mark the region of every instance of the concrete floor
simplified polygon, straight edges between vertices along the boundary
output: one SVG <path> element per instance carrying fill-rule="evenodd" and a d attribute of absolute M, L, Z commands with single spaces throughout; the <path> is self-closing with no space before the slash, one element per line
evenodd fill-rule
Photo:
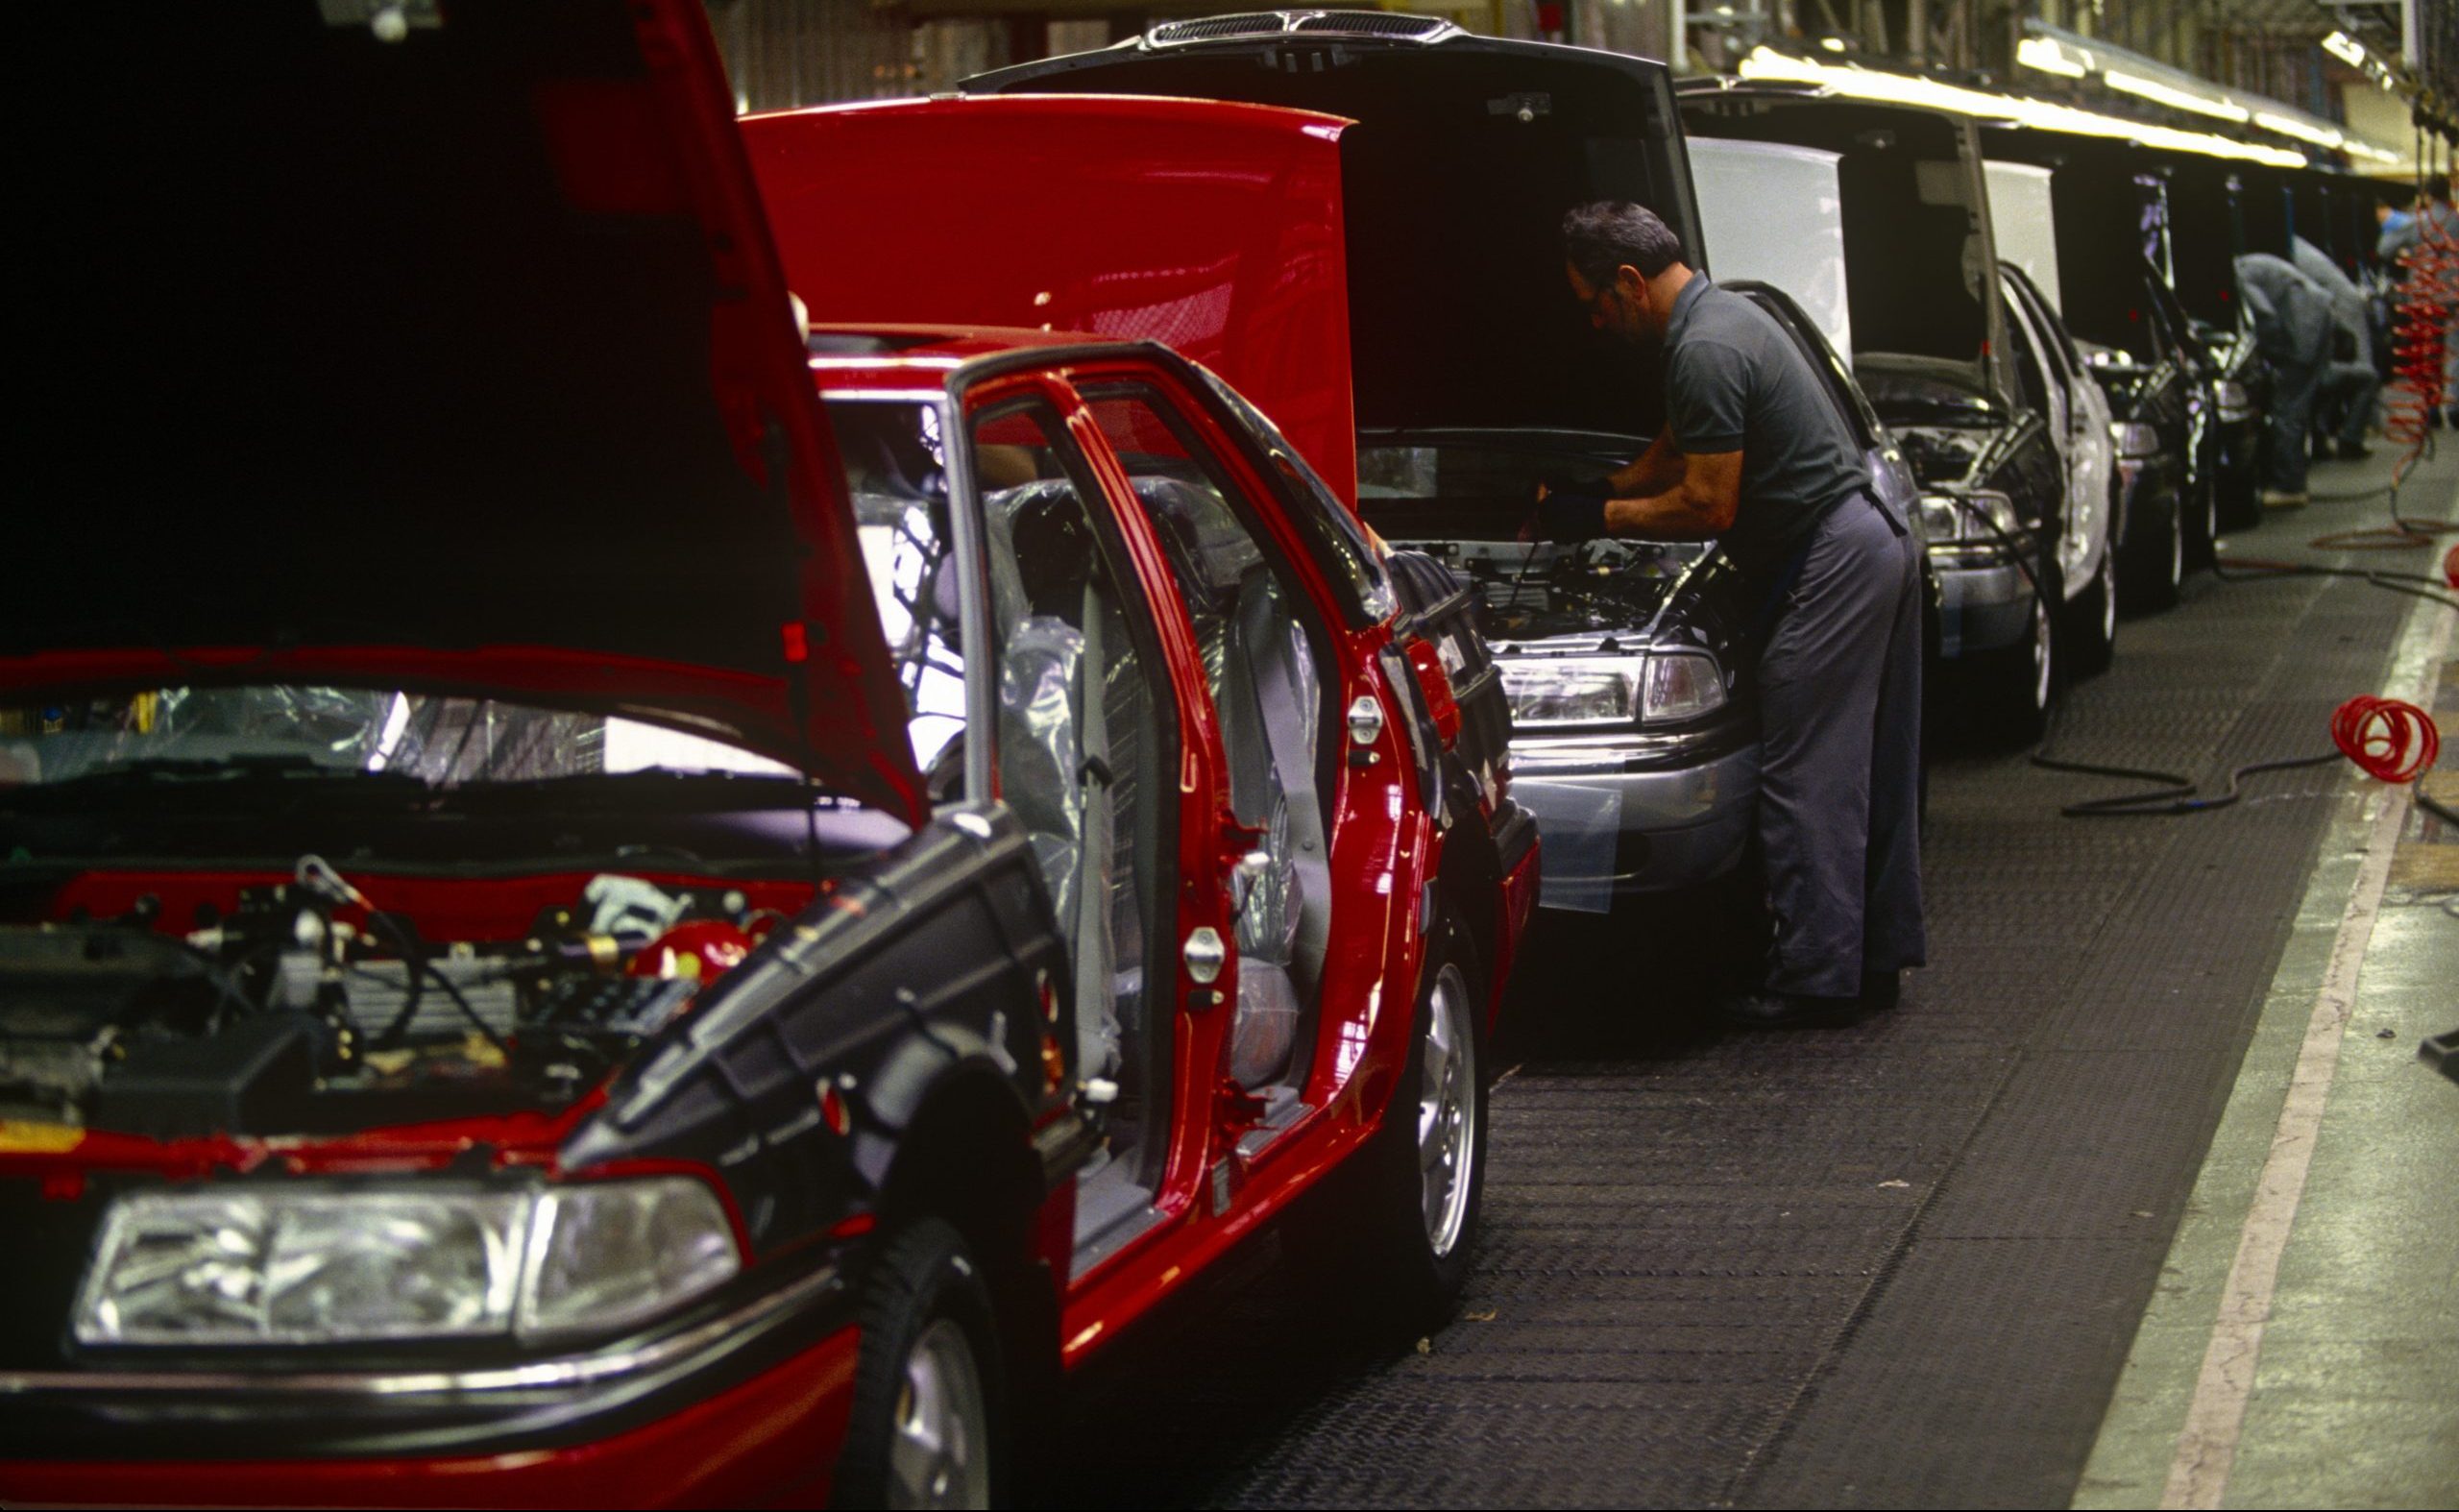
<path fill-rule="evenodd" d="M 2459 1499 L 2459 1085 L 2417 1058 L 2422 1039 L 2459 1029 L 2459 831 L 2407 803 L 2404 794 L 2368 784 L 2351 791 L 2322 847 L 2296 928 L 2077 1496 L 2075 1506 L 2442 1507 Z M 2451 738 L 2422 786 L 2447 805 L 2459 795 L 2459 661 L 2448 658 L 2450 612 L 2421 605 L 2391 671 L 2389 692 L 2427 706 Z M 2353 996 L 2339 997 L 2332 957 L 2353 950 Z M 2317 1032 L 2339 1036 L 2327 1053 L 2316 1049 Z M 2283 1189 L 2301 1160 L 2301 1187 Z"/>

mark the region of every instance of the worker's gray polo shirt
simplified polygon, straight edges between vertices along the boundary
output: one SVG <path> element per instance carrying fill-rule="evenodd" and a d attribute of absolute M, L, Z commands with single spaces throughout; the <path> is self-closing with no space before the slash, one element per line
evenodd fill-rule
<path fill-rule="evenodd" d="M 1782 564 L 1832 506 L 1871 486 L 1860 447 L 1817 376 L 1793 341 L 1773 317 L 1746 297 L 1717 288 L 1703 275 L 1695 275 L 1675 298 L 1665 340 L 1668 424 L 1675 446 L 1686 454 L 1741 451 L 1743 460 L 1737 517 L 1721 545 L 1738 563 L 1757 573 Z"/>

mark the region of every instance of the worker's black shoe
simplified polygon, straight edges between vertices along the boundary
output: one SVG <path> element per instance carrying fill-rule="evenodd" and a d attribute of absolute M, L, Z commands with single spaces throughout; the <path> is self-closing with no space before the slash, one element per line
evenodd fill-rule
<path fill-rule="evenodd" d="M 2371 448 L 2364 445 L 2361 441 L 2353 443 L 2343 441 L 2337 445 L 2336 456 L 2342 461 L 2361 461 L 2370 458 L 2374 453 Z"/>
<path fill-rule="evenodd" d="M 1776 1028 L 1833 1026 L 1852 1022 L 1865 1012 L 1860 997 L 1831 997 L 1761 990 L 1739 994 L 1719 1005 L 1718 1013 L 1730 1022 L 1746 1027 Z"/>

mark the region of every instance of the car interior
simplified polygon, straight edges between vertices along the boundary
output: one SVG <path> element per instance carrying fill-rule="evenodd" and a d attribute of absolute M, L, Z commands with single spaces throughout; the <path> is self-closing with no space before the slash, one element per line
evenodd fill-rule
<path fill-rule="evenodd" d="M 1177 869 L 1170 828 L 1167 680 L 1149 617 L 1111 533 L 1085 501 L 1101 492 L 1055 412 L 1038 400 L 993 407 L 974 420 L 974 456 L 981 480 L 991 631 L 997 644 L 995 768 L 1000 795 L 1027 830 L 1074 968 L 1075 1067 L 1088 1106 L 1101 1110 L 1107 1141 L 1080 1181 L 1076 1232 L 1080 1248 L 1141 1227 L 1159 1178 L 1173 1061 L 1165 1001 L 1154 1001 L 1145 984 L 1172 979 L 1165 930 L 1156 923 Z"/>
<path fill-rule="evenodd" d="M 1198 643 L 1224 743 L 1231 814 L 1250 834 L 1249 849 L 1232 870 L 1238 986 L 1224 1073 L 1272 1105 L 1266 1122 L 1296 1112 L 1330 929 L 1328 751 L 1324 646 L 1300 596 L 1232 500 L 1237 485 L 1167 396 L 1136 384 L 1087 391 L 1088 406 L 1132 479 L 1169 562 Z"/>

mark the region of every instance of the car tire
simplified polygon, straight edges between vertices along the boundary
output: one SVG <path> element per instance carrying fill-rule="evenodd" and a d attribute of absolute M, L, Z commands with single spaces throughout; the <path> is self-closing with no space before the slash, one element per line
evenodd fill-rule
<path fill-rule="evenodd" d="M 860 1346 L 847 1435 L 835 1478 L 832 1501 L 840 1507 L 991 1506 L 1002 1495 L 1006 1466 L 1004 1377 L 990 1294 L 956 1228 L 939 1219 L 924 1219 L 893 1231 L 864 1277 L 859 1306 Z"/>
<path fill-rule="evenodd" d="M 1468 1275 L 1482 1197 L 1487 1137 L 1487 1060 L 1480 973 L 1466 931 L 1448 916 L 1438 933 L 1415 1011 L 1409 1053 L 1381 1123 L 1345 1170 L 1333 1174 L 1291 1234 L 1302 1256 L 1333 1273 L 1361 1305 L 1358 1315 L 1405 1336 L 1419 1337 L 1449 1321 Z"/>
<path fill-rule="evenodd" d="M 1986 713 L 1984 737 L 2010 744 L 2032 745 L 2043 737 L 2062 683 L 2057 608 L 2063 598 L 2054 568 L 2044 563 L 2039 569 L 2030 635 L 2017 645 L 1990 655 L 1978 670 L 1984 680 L 1977 698 Z"/>
<path fill-rule="evenodd" d="M 2129 533 L 2120 569 L 2121 588 L 2130 606 L 2146 611 L 2164 610 L 2178 603 L 2185 570 L 2187 525 L 2184 498 L 2173 497 L 2155 519 L 2140 522 L 2141 527 Z"/>
<path fill-rule="evenodd" d="M 2216 561 L 2218 542 L 2223 531 L 2216 481 L 2204 476 L 2194 484 L 2188 496 L 2189 513 L 2185 559 L 2194 566 L 2209 567 Z"/>
<path fill-rule="evenodd" d="M 2069 602 L 2065 611 L 2065 634 L 2070 650 L 2064 659 L 2067 671 L 2075 679 L 2096 675 L 2107 670 L 2113 660 L 2118 620 L 2118 596 L 2116 552 L 2113 547 L 2106 547 L 2090 586 Z"/>

